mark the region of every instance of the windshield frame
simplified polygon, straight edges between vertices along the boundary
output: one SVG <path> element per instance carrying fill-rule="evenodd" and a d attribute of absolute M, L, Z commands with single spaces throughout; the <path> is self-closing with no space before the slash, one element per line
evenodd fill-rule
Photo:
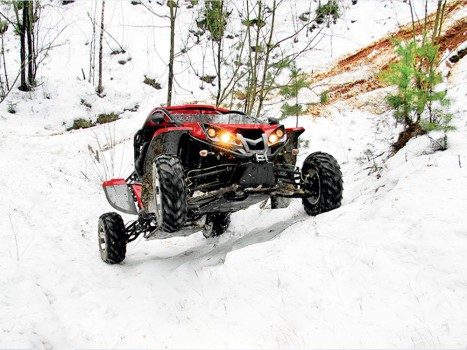
<path fill-rule="evenodd" d="M 258 119 L 248 115 L 240 111 L 229 111 L 224 113 L 217 111 L 214 113 L 203 113 L 202 108 L 198 111 L 202 113 L 170 113 L 172 119 L 180 123 L 198 123 L 221 124 L 227 124 L 231 125 L 244 124 L 253 125 L 260 124 L 264 124 L 264 122 Z"/>

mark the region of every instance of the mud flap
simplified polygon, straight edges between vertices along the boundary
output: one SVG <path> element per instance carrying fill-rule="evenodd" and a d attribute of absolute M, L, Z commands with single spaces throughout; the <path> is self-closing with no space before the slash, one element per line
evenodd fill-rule
<path fill-rule="evenodd" d="M 107 199 L 110 205 L 114 208 L 122 212 L 129 214 L 137 215 L 137 209 L 134 201 L 133 196 L 125 180 L 123 179 L 113 179 L 103 183 L 103 188 Z"/>

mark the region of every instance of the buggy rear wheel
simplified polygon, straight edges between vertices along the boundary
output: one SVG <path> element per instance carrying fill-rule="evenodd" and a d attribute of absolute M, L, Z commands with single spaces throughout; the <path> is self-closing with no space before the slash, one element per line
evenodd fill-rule
<path fill-rule="evenodd" d="M 329 154 L 321 152 L 316 152 L 309 155 L 304 162 L 302 169 L 302 177 L 305 184 L 303 188 L 311 194 L 308 198 L 303 198 L 302 202 L 305 210 L 308 215 L 314 216 L 340 207 L 342 198 L 343 188 L 342 174 L 339 166 L 335 158 Z"/>
<path fill-rule="evenodd" d="M 98 241 L 100 254 L 103 261 L 109 264 L 117 264 L 125 260 L 127 239 L 125 233 L 125 226 L 122 217 L 116 213 L 112 212 L 104 214 L 99 218 L 98 229 Z"/>
<path fill-rule="evenodd" d="M 216 237 L 221 235 L 226 232 L 230 224 L 231 218 L 230 220 L 231 213 L 211 213 L 206 215 L 206 223 L 204 228 L 202 232 L 205 238 Z"/>
<path fill-rule="evenodd" d="M 291 200 L 290 198 L 274 196 L 272 196 L 270 197 L 271 205 L 271 209 L 278 209 L 287 208 L 290 204 Z"/>

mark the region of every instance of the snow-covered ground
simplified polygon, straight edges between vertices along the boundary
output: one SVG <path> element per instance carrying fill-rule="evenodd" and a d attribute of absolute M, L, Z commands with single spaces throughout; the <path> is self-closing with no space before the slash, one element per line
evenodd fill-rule
<path fill-rule="evenodd" d="M 434 152 L 432 144 L 439 134 L 416 138 L 394 156 L 389 158 L 390 144 L 398 134 L 388 113 L 379 116 L 340 104 L 333 105 L 330 118 L 301 117 L 300 124 L 306 127 L 301 157 L 320 149 L 336 156 L 344 173 L 344 200 L 341 208 L 313 218 L 306 215 L 297 199 L 286 209 L 273 210 L 256 206 L 234 214 L 229 232 L 218 238 L 205 240 L 200 232 L 189 237 L 155 241 L 138 240 L 129 245 L 124 264 L 109 266 L 100 261 L 97 243 L 97 220 L 101 213 L 111 210 L 100 187 L 101 177 L 126 175 L 131 172 L 132 138 L 150 108 L 160 101 L 164 93 L 144 89 L 139 78 L 119 87 L 124 78 L 142 74 L 151 63 L 127 65 L 128 72 L 117 72 L 105 99 L 94 98 L 93 88 L 76 79 L 88 57 L 70 37 L 70 56 L 54 56 L 54 51 L 42 74 L 49 78 L 43 88 L 52 93 L 52 99 L 43 98 L 41 90 L 22 97 L 17 91 L 11 96 L 17 104 L 17 114 L 9 114 L 3 104 L 0 115 L 0 304 L 0 348 L 66 349 L 89 348 L 463 348 L 467 346 L 467 185 L 467 57 L 460 61 L 451 72 L 449 86 L 457 130 L 448 134 L 448 150 Z M 127 112 L 116 123 L 70 132 L 63 131 L 75 117 L 129 106 L 140 103 L 140 112 Z M 368 1 L 365 6 L 373 5 L 374 11 L 362 11 L 361 24 L 373 17 L 378 36 L 393 28 L 375 20 L 384 15 L 378 1 Z M 105 153 L 108 164 L 94 163 L 88 149 L 97 149 L 109 143 L 118 145 Z M 375 39 L 366 35 L 348 37 L 348 52 Z M 133 16 L 124 19 L 128 23 L 142 13 L 141 7 L 115 2 Z M 92 112 L 80 104 L 81 97 L 93 102 Z M 397 2 L 387 1 L 386 6 L 403 6 Z M 77 22 L 86 20 L 77 9 Z M 128 26 L 125 34 L 131 43 L 131 32 Z M 55 55 L 64 55 L 61 46 Z M 59 88 L 67 81 L 69 89 Z M 285 122 L 295 124 L 293 117 Z M 150 48 L 140 44 L 142 51 Z"/>

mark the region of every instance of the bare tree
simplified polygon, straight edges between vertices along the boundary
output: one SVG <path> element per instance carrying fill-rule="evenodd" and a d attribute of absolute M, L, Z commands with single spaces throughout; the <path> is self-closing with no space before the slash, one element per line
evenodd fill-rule
<path fill-rule="evenodd" d="M 173 94 L 174 76 L 175 50 L 175 27 L 180 8 L 179 5 L 179 0 L 167 0 L 166 5 L 169 9 L 169 15 L 157 13 L 153 8 L 153 7 L 143 2 L 140 3 L 150 12 L 157 17 L 169 20 L 170 26 L 170 44 L 168 66 L 167 98 L 166 105 L 171 106 Z M 161 5 L 164 3 L 158 2 L 156 3 Z"/>
<path fill-rule="evenodd" d="M 300 34 L 306 33 L 313 19 L 309 17 L 300 21 L 288 34 L 278 35 L 276 30 L 278 25 L 277 18 L 279 8 L 285 4 L 285 0 L 273 0 L 272 4 L 263 0 L 245 0 L 243 8 L 243 23 L 246 27 L 246 45 L 241 62 L 246 62 L 246 71 L 245 84 L 246 95 L 243 102 L 243 110 L 248 114 L 254 114 L 259 118 L 269 94 L 284 85 L 279 83 L 281 74 L 287 68 L 299 57 L 313 49 L 316 43 L 322 36 L 322 28 L 317 30 L 313 37 L 309 37 L 305 43 L 295 49 L 294 45 Z"/>
<path fill-rule="evenodd" d="M 97 32 L 96 28 L 97 14 L 97 10 L 98 6 L 95 0 L 93 0 L 92 5 L 92 16 L 88 13 L 89 20 L 91 21 L 92 27 L 92 32 L 91 37 L 89 43 L 89 59 L 88 82 L 94 85 L 95 83 L 95 78 L 96 56 L 96 38 Z M 85 77 L 82 78 L 86 79 Z"/>
<path fill-rule="evenodd" d="M 41 4 L 37 1 L 14 0 L 16 1 L 5 1 L 4 4 L 13 9 L 14 18 L 10 18 L 0 11 L 0 16 L 9 24 L 13 26 L 15 32 L 19 34 L 20 40 L 20 46 L 19 50 L 20 56 L 20 84 L 19 89 L 23 91 L 30 91 L 36 84 L 35 78 L 38 64 L 37 60 L 37 56 L 35 23 L 39 20 Z M 5 60 L 3 54 L 3 62 L 5 67 Z M 2 42 L 2 51 L 3 49 L 3 40 Z"/>
<path fill-rule="evenodd" d="M 211 45 L 214 61 L 214 66 L 216 71 L 217 81 L 216 105 L 219 105 L 221 101 L 222 87 L 223 50 L 225 26 L 227 25 L 227 15 L 224 0 L 205 2 L 204 17 L 204 23 L 206 30 L 210 33 Z"/>
<path fill-rule="evenodd" d="M 2 73 L 3 77 L 0 78 L 1 90 L 0 102 L 3 102 L 14 87 L 17 81 L 21 81 L 17 89 L 24 91 L 29 91 L 37 86 L 36 78 L 38 70 L 41 64 L 48 55 L 49 51 L 55 47 L 60 45 L 57 40 L 66 28 L 65 26 L 61 28 L 56 32 L 49 30 L 45 31 L 41 29 L 41 22 L 42 10 L 46 7 L 54 7 L 54 5 L 48 4 L 41 4 L 39 0 L 1 0 L 0 17 L 1 17 L 0 30 L 0 48 Z M 10 80 L 9 73 L 6 68 L 6 59 L 4 41 L 4 36 L 9 28 L 12 28 L 15 34 L 14 38 L 19 37 L 19 45 L 17 45 L 20 56 L 20 66 L 15 75 Z"/>
<path fill-rule="evenodd" d="M 105 0 L 102 0 L 101 21 L 100 31 L 99 48 L 99 56 L 98 63 L 99 67 L 98 74 L 98 82 L 97 93 L 100 97 L 101 96 L 103 92 L 102 78 L 103 72 L 102 68 L 103 62 L 103 48 L 104 26 L 104 22 L 105 4 Z"/>
<path fill-rule="evenodd" d="M 169 8 L 170 32 L 170 44 L 169 61 L 168 68 L 169 66 L 168 79 L 167 104 L 167 106 L 170 106 L 172 101 L 173 84 L 174 76 L 174 67 L 175 45 L 175 25 L 178 13 L 178 8 L 179 10 L 178 4 L 179 0 L 173 1 L 175 0 L 170 0 L 166 3 Z"/>
<path fill-rule="evenodd" d="M 183 43 L 183 57 L 186 61 L 194 73 L 203 83 L 207 83 L 216 86 L 214 96 L 216 105 L 226 104 L 233 107 L 233 96 L 234 92 L 241 80 L 245 77 L 247 72 L 241 62 L 245 46 L 246 30 L 239 31 L 235 25 L 230 25 L 232 13 L 235 12 L 236 3 L 228 0 L 220 0 L 218 1 L 205 1 L 200 4 L 201 7 L 197 16 L 188 30 L 190 34 Z M 201 62 L 193 62 L 190 54 L 187 54 L 193 49 L 198 50 Z M 214 69 L 215 75 L 211 75 Z"/>
<path fill-rule="evenodd" d="M 4 43 L 4 36 L 8 28 L 8 22 L 0 19 L 0 53 L 1 57 L 0 64 L 0 97 L 2 102 L 4 97 L 10 89 L 10 87 L 6 62 Z"/>
<path fill-rule="evenodd" d="M 35 86 L 36 84 L 35 80 L 36 74 L 36 53 L 34 35 L 34 28 L 35 16 L 36 12 L 34 9 L 34 2 L 30 1 L 25 3 L 25 7 L 22 13 L 26 13 L 26 17 L 25 24 L 27 37 L 28 57 L 28 75 L 27 79 L 30 86 Z"/>

